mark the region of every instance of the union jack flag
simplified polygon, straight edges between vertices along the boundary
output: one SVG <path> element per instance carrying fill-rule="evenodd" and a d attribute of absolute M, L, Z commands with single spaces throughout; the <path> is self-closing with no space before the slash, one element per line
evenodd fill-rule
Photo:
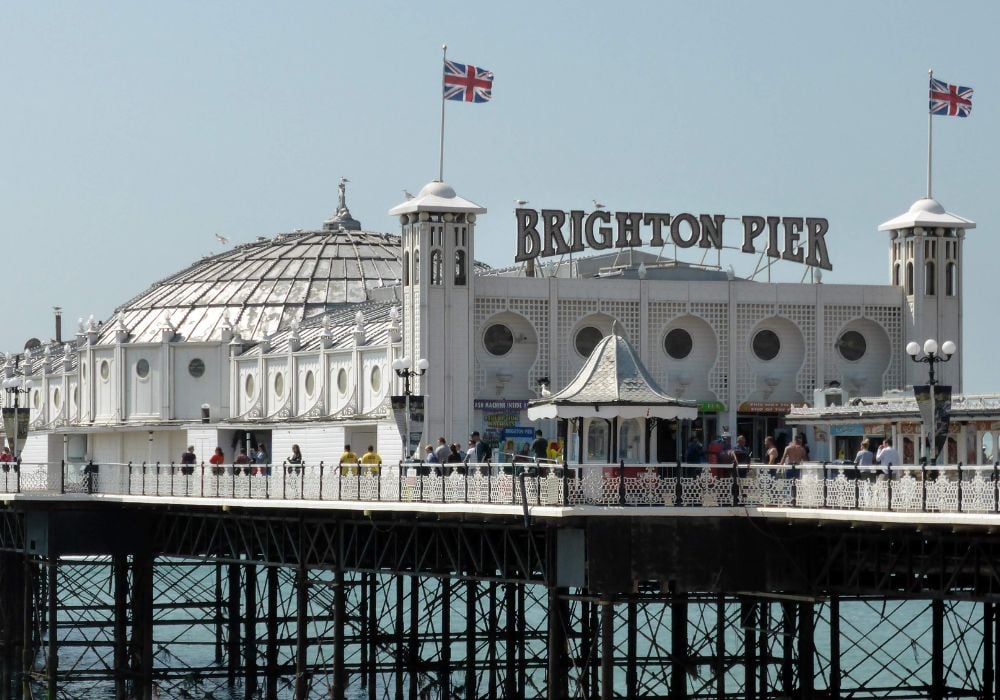
<path fill-rule="evenodd" d="M 444 65 L 444 99 L 479 103 L 491 101 L 492 96 L 493 72 L 473 66 L 445 60 Z"/>
<path fill-rule="evenodd" d="M 929 110 L 932 115 L 967 117 L 971 113 L 973 89 L 969 87 L 952 85 L 931 77 L 930 81 Z"/>

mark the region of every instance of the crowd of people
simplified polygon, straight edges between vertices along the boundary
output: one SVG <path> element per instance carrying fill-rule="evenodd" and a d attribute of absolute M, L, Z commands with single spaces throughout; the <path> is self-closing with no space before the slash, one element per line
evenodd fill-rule
<path fill-rule="evenodd" d="M 687 464 L 698 464 L 706 462 L 710 464 L 730 464 L 734 466 L 750 465 L 754 457 L 743 434 L 738 436 L 734 445 L 728 435 L 720 436 L 710 441 L 707 446 L 703 445 L 696 435 L 692 435 L 685 449 L 683 462 Z M 761 464 L 777 466 L 794 466 L 809 460 L 809 447 L 804 435 L 799 432 L 783 451 L 779 449 L 778 444 L 773 436 L 766 436 L 764 442 L 764 455 L 755 461 Z"/>

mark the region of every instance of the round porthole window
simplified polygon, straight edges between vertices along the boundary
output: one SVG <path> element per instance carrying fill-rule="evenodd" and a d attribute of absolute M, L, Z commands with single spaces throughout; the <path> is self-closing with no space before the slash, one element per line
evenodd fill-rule
<path fill-rule="evenodd" d="M 338 372 L 337 377 L 337 384 L 338 392 L 342 395 L 346 394 L 348 389 L 348 378 L 346 369 L 341 368 Z"/>
<path fill-rule="evenodd" d="M 372 367 L 370 375 L 370 385 L 373 392 L 378 393 L 381 388 L 381 372 L 380 367 L 377 365 Z"/>
<path fill-rule="evenodd" d="M 32 399 L 32 405 L 35 410 L 39 409 L 41 404 L 40 392 L 36 390 L 33 392 Z"/>
<path fill-rule="evenodd" d="M 244 385 L 245 393 L 248 398 L 253 398 L 255 390 L 255 382 L 253 374 L 247 374 Z"/>
<path fill-rule="evenodd" d="M 53 405 L 56 410 L 60 409 L 61 403 L 61 393 L 58 387 L 53 390 Z"/>
<path fill-rule="evenodd" d="M 842 334 L 836 343 L 839 354 L 846 360 L 851 361 L 856 361 L 860 359 L 865 355 L 867 348 L 866 340 L 862 334 L 856 331 L 850 330 Z"/>
<path fill-rule="evenodd" d="M 678 360 L 686 358 L 691 353 L 693 346 L 693 341 L 689 332 L 680 328 L 675 328 L 668 332 L 664 339 L 664 349 L 668 356 Z"/>
<path fill-rule="evenodd" d="M 769 361 L 775 358 L 780 352 L 780 340 L 778 336 L 774 331 L 768 330 L 761 330 L 753 337 L 752 344 L 752 349 L 756 357 L 764 361 Z"/>
<path fill-rule="evenodd" d="M 284 387 L 283 374 L 279 372 L 275 374 L 274 381 L 274 391 L 277 398 L 282 398 L 284 393 Z"/>
<path fill-rule="evenodd" d="M 574 343 L 576 351 L 583 357 L 589 357 L 596 346 L 603 338 L 603 334 L 598 328 L 591 326 L 586 326 L 578 331 L 575 338 Z"/>
<path fill-rule="evenodd" d="M 507 354 L 511 349 L 514 341 L 514 337 L 510 328 L 503 324 L 493 324 L 487 328 L 484 334 L 483 342 L 486 349 L 489 353 L 495 356 L 502 356 Z"/>
<path fill-rule="evenodd" d="M 205 372 L 205 362 L 199 358 L 193 358 L 188 365 L 188 371 L 190 375 L 195 378 L 199 378 L 203 376 Z"/>
<path fill-rule="evenodd" d="M 87 366 L 84 362 L 81 366 L 81 372 L 82 378 L 85 382 L 87 378 Z"/>
<path fill-rule="evenodd" d="M 110 371 L 109 364 L 107 360 L 102 360 L 100 367 L 100 376 L 102 380 L 107 381 L 109 378 Z"/>
<path fill-rule="evenodd" d="M 315 376 L 313 371 L 309 370 L 306 374 L 304 383 L 307 396 L 311 398 L 315 391 Z"/>
<path fill-rule="evenodd" d="M 139 378 L 144 379 L 149 375 L 150 370 L 150 366 L 148 361 L 144 358 L 138 361 L 136 365 L 136 373 Z"/>
<path fill-rule="evenodd" d="M 72 395 L 72 404 L 74 408 L 79 406 L 79 392 L 78 387 L 74 387 Z"/>

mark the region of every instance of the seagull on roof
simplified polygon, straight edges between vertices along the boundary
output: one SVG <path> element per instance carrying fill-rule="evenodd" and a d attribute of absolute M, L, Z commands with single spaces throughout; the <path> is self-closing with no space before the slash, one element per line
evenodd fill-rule
<path fill-rule="evenodd" d="M 404 197 L 408 200 L 414 199 L 414 195 L 404 188 L 402 191 L 403 191 Z"/>
<path fill-rule="evenodd" d="M 515 202 L 519 207 L 523 207 L 529 203 L 528 200 L 518 199 L 516 199 Z"/>
<path fill-rule="evenodd" d="M 607 206 L 599 202 L 595 199 L 592 200 L 595 209 L 605 209 L 606 207 Z"/>
<path fill-rule="evenodd" d="M 230 241 L 228 237 L 218 233 L 214 234 L 216 239 L 223 245 L 229 245 Z"/>

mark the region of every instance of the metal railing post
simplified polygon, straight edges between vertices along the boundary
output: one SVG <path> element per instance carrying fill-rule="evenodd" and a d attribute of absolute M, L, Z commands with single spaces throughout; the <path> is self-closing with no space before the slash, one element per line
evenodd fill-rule
<path fill-rule="evenodd" d="M 732 503 L 734 507 L 739 505 L 739 481 L 738 464 L 731 464 L 730 466 L 732 478 L 731 495 L 732 499 Z"/>
<path fill-rule="evenodd" d="M 854 463 L 853 468 L 855 476 L 854 482 L 855 498 L 855 508 L 860 510 L 860 469 L 858 465 Z"/>
<path fill-rule="evenodd" d="M 893 510 L 892 505 L 892 470 L 891 465 L 888 470 L 887 481 L 887 508 L 890 512 Z"/>
<path fill-rule="evenodd" d="M 620 460 L 619 465 L 619 477 L 618 481 L 619 491 L 619 504 L 624 506 L 626 502 L 625 489 L 624 460 Z"/>
<path fill-rule="evenodd" d="M 60 485 L 60 493 L 65 495 L 65 471 L 66 465 L 65 460 L 61 460 Z"/>
<path fill-rule="evenodd" d="M 464 463 L 463 469 L 464 477 L 464 502 L 467 504 L 469 501 L 469 493 L 468 482 L 469 476 L 468 461 L 467 457 Z"/>
<path fill-rule="evenodd" d="M 958 484 L 958 512 L 963 512 L 963 484 L 962 469 L 963 465 L 961 461 L 957 462 Z"/>
<path fill-rule="evenodd" d="M 676 480 L 675 487 L 675 507 L 679 507 L 682 506 L 682 480 L 683 468 L 680 462 L 678 462 L 675 471 Z"/>
<path fill-rule="evenodd" d="M 569 497 L 568 470 L 567 462 L 566 462 L 564 457 L 562 464 L 562 505 L 568 505 Z"/>
<path fill-rule="evenodd" d="M 282 500 L 287 500 L 287 492 L 288 472 L 288 468 L 287 461 L 283 459 L 282 466 Z"/>
<path fill-rule="evenodd" d="M 397 501 L 402 503 L 403 497 L 403 461 L 400 459 L 397 474 L 398 487 L 397 494 Z"/>
<path fill-rule="evenodd" d="M 826 508 L 828 503 L 828 462 L 823 460 L 822 465 L 822 503 L 821 507 Z"/>
<path fill-rule="evenodd" d="M 94 492 L 94 483 L 96 479 L 97 467 L 91 458 L 86 468 L 87 488 L 88 494 L 92 495 Z"/>
<path fill-rule="evenodd" d="M 927 479 L 926 460 L 921 460 L 920 466 L 921 474 L 921 512 L 927 512 Z M 889 466 L 891 469 L 891 464 Z"/>
<path fill-rule="evenodd" d="M 171 462 L 168 468 L 170 469 L 170 496 L 176 495 L 174 493 L 174 483 L 175 467 L 173 462 Z"/>
<path fill-rule="evenodd" d="M 424 501 L 423 490 L 423 475 L 424 463 L 422 460 L 418 462 L 417 471 L 418 487 L 418 501 L 422 503 Z"/>
<path fill-rule="evenodd" d="M 321 461 L 319 467 L 319 487 L 318 492 L 319 496 L 319 500 L 323 501 L 323 492 L 324 470 L 324 461 Z"/>

